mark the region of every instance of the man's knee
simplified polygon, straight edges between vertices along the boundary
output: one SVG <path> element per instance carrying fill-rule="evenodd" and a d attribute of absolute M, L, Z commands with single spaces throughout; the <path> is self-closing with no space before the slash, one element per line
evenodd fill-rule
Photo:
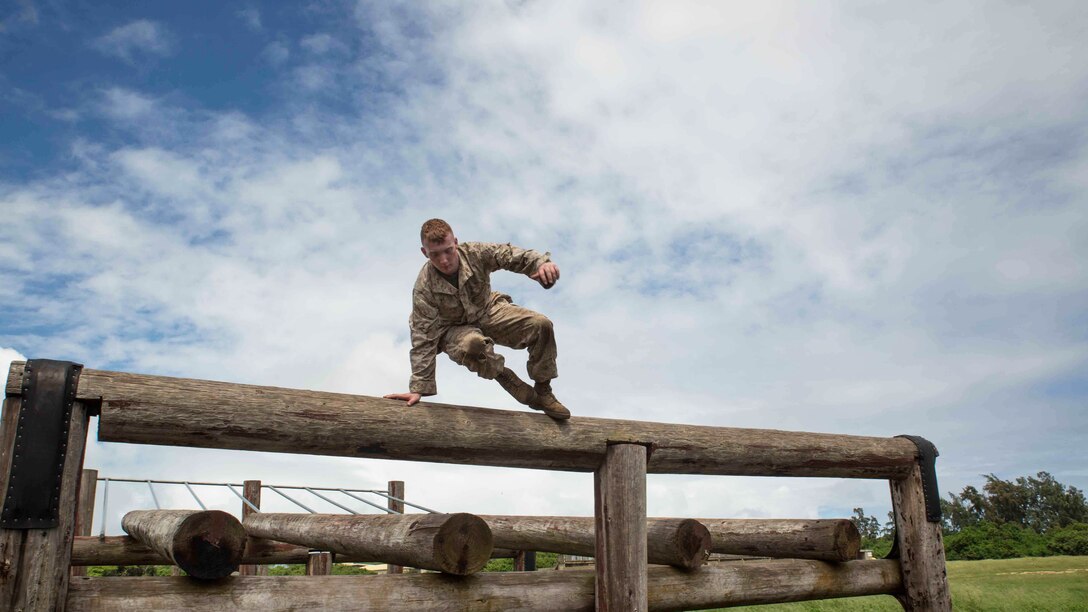
<path fill-rule="evenodd" d="M 462 351 L 466 358 L 476 360 L 480 360 L 486 356 L 488 347 L 488 339 L 480 333 L 472 333 L 465 336 L 460 342 Z"/>
<path fill-rule="evenodd" d="M 538 333 L 543 335 L 547 334 L 549 335 L 553 333 L 553 323 L 549 318 L 543 315 L 538 314 L 530 319 L 532 325 L 538 332 Z"/>

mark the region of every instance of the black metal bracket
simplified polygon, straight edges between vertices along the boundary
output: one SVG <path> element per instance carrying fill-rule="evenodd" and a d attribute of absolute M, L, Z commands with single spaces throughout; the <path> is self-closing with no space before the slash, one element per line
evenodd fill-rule
<path fill-rule="evenodd" d="M 79 375 L 83 366 L 72 362 L 49 360 L 28 360 L 25 366 L 22 385 L 21 408 L 12 453 L 8 484 L 3 508 L 0 514 L 0 529 L 42 529 L 56 527 L 59 523 L 60 490 L 66 454 L 71 418 Z"/>
<path fill-rule="evenodd" d="M 942 518 L 939 493 L 936 476 L 935 463 L 936 458 L 939 454 L 934 444 L 922 437 L 909 435 L 901 435 L 896 437 L 905 438 L 913 442 L 918 449 L 919 453 L 918 461 L 920 466 L 924 500 L 925 503 L 927 522 L 940 522 Z"/>

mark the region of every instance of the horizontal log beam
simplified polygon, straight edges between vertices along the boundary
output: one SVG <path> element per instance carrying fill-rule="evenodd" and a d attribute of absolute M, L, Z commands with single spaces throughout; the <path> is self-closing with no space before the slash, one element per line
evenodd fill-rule
<path fill-rule="evenodd" d="M 484 521 L 471 514 L 352 515 L 274 513 L 256 513 L 245 518 L 244 527 L 250 536 L 308 546 L 312 549 L 365 557 L 390 564 L 427 569 L 458 575 L 467 575 L 480 571 L 491 557 L 493 547 L 490 529 Z"/>
<path fill-rule="evenodd" d="M 410 408 L 398 401 L 371 397 L 84 369 L 80 378 L 77 397 L 102 403 L 98 439 L 106 441 L 403 460 L 572 471 L 594 471 L 601 464 L 608 443 L 623 442 L 645 444 L 652 448 L 647 470 L 651 473 L 799 476 L 898 479 L 908 476 L 918 454 L 915 445 L 905 439 L 670 424 L 581 417 L 559 422 L 529 411 L 508 411 L 422 402 Z M 20 393 L 22 363 L 13 361 L 8 380 L 8 395 Z"/>
<path fill-rule="evenodd" d="M 596 545 L 594 517 L 518 516 L 479 515 L 491 529 L 495 546 L 515 550 L 540 551 L 585 556 L 595 556 Z M 695 569 L 705 563 L 711 546 L 711 537 L 706 527 L 693 519 L 655 519 L 647 522 L 648 562 L 652 564 L 670 565 L 685 569 Z"/>
<path fill-rule="evenodd" d="M 74 537 L 71 565 L 76 566 L 111 565 L 171 565 L 172 561 L 151 549 L 129 535 L 119 536 L 78 536 Z M 310 551 L 308 547 L 251 537 L 239 563 L 252 565 L 303 564 L 307 562 Z M 335 563 L 359 563 L 376 561 L 350 555 L 338 554 L 335 558 Z M 490 558 L 513 558 L 516 554 L 515 550 L 495 548 Z"/>
<path fill-rule="evenodd" d="M 808 559 L 839 562 L 857 559 L 860 549 L 860 535 L 855 525 L 847 519 L 707 519 L 696 519 L 706 526 L 712 538 L 711 552 L 718 553 L 783 558 Z"/>
<path fill-rule="evenodd" d="M 121 612 L 184 608 L 193 612 L 226 610 L 270 612 L 305 609 L 334 611 L 379 610 L 390 612 L 414 612 L 418 610 L 506 611 L 592 611 L 594 602 L 594 571 L 484 573 L 466 577 L 431 574 L 371 576 L 276 577 L 238 576 L 211 583 L 196 584 L 183 578 L 159 577 L 108 578 L 73 578 L 67 601 L 69 612 L 104 610 Z M 778 559 L 703 567 L 695 573 L 657 565 L 648 570 L 649 610 L 654 611 L 686 610 L 895 593 L 902 588 L 898 562 L 890 560 L 858 561 L 836 564 L 807 560 Z"/>

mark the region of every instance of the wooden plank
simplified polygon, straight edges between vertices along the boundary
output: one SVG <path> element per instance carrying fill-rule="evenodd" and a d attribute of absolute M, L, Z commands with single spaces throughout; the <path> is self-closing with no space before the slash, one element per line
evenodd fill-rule
<path fill-rule="evenodd" d="M 830 561 L 848 561 L 857 559 L 860 549 L 860 536 L 855 525 L 847 519 L 721 519 L 699 518 L 698 521 L 706 526 L 712 538 L 711 550 L 715 553 L 769 557 L 808 559 Z"/>
<path fill-rule="evenodd" d="M 92 527 L 98 471 L 90 469 L 84 469 L 81 474 L 81 478 L 77 492 L 78 506 L 74 531 L 75 536 L 90 536 Z M 71 576 L 77 576 L 87 575 L 85 567 L 72 565 Z"/>
<path fill-rule="evenodd" d="M 261 480 L 245 480 L 243 484 L 243 498 L 251 503 L 258 509 L 261 507 Z M 239 575 L 268 575 L 268 567 L 264 565 L 247 564 L 243 562 L 239 569 Z M 259 548 L 264 542 L 247 536 L 246 547 L 246 552 L 243 553 L 243 557 L 247 557 L 250 550 Z M 251 514 L 258 512 L 242 501 L 241 515 L 243 519 Z"/>
<path fill-rule="evenodd" d="M 495 546 L 512 550 L 553 552 L 571 555 L 592 556 L 596 555 L 595 517 L 480 515 L 491 529 Z M 646 530 L 648 563 L 669 565 L 694 570 L 706 561 L 711 545 L 711 535 L 705 526 L 693 519 L 664 518 L 648 520 Z"/>
<path fill-rule="evenodd" d="M 254 536 L 306 546 L 312 549 L 357 556 L 383 562 L 459 575 L 467 575 L 480 571 L 490 558 L 493 546 L 491 532 L 484 521 L 472 514 L 351 515 L 271 513 L 260 513 L 247 517 L 244 524 L 247 532 Z"/>
<path fill-rule="evenodd" d="M 56 528 L 26 530 L 0 529 L 0 598 L 0 610 L 52 610 L 62 607 L 69 586 L 71 546 L 75 524 L 77 507 L 77 491 L 82 471 L 89 419 L 87 405 L 81 401 L 75 401 L 72 411 L 59 494 L 60 500 L 59 522 Z M 4 480 L 0 495 L 6 494 L 11 456 L 21 402 L 19 396 L 10 396 L 4 401 L 3 431 L 0 435 L 0 471 Z"/>
<path fill-rule="evenodd" d="M 332 574 L 333 554 L 323 551 L 311 551 L 308 556 L 306 572 L 306 576 L 326 576 Z"/>
<path fill-rule="evenodd" d="M 951 610 L 951 598 L 947 580 L 945 555 L 940 523 L 927 522 L 920 466 L 916 465 L 908 479 L 891 482 L 891 495 L 902 570 L 903 593 L 898 597 L 905 610 L 912 612 L 916 611 L 937 612 Z"/>
<path fill-rule="evenodd" d="M 403 481 L 388 481 L 387 490 L 389 496 L 402 500 L 405 499 L 405 485 Z M 392 499 L 387 499 L 387 507 L 392 510 L 397 514 L 403 514 L 405 511 L 405 506 L 403 502 Z M 392 574 L 399 574 L 403 573 L 403 567 L 395 564 L 389 564 L 387 567 L 387 573 Z"/>
<path fill-rule="evenodd" d="M 147 610 L 183 609 L 198 612 L 228 610 L 266 612 L 297 610 L 411 612 L 420 610 L 486 612 L 497 610 L 518 612 L 590 611 L 594 609 L 594 572 L 574 570 L 568 571 L 483 573 L 465 577 L 431 574 L 362 576 L 268 577 L 238 576 L 211 583 L 199 583 L 179 577 L 74 578 L 68 600 L 68 611 L 143 612 Z M 707 566 L 694 573 L 664 566 L 650 567 L 648 579 L 650 611 L 687 610 L 893 593 L 902 586 L 898 562 L 885 560 L 859 561 L 836 564 L 817 561 L 780 559 Z"/>
<path fill-rule="evenodd" d="M 575 471 L 594 471 L 601 464 L 607 444 L 617 442 L 646 444 L 655 448 L 647 470 L 652 473 L 800 476 L 896 479 L 907 477 L 918 451 L 907 439 L 684 425 L 578 417 L 559 423 L 540 414 L 447 405 L 424 402 L 409 408 L 402 402 L 372 397 L 102 371 L 83 370 L 77 396 L 103 400 L 98 439 L 106 441 L 343 456 Z M 8 380 L 9 393 L 19 388 L 21 368 L 16 361 Z"/>
<path fill-rule="evenodd" d="M 596 611 L 601 612 L 643 612 L 648 609 L 647 586 L 646 468 L 649 451 L 645 446 L 625 443 L 609 445 L 603 463 L 595 473 L 596 587 Z"/>
<path fill-rule="evenodd" d="M 240 522 L 230 514 L 217 510 L 139 510 L 126 513 L 122 520 L 122 528 L 130 535 L 168 559 L 194 578 L 209 580 L 219 579 L 237 570 L 246 542 L 246 534 Z"/>

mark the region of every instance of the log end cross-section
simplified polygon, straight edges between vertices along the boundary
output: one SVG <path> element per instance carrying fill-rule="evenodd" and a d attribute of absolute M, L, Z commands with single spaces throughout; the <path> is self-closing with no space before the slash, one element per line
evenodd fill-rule
<path fill-rule="evenodd" d="M 434 548 L 435 562 L 444 572 L 457 575 L 470 575 L 482 570 L 490 559 L 493 542 L 492 532 L 486 522 L 476 515 L 465 513 L 449 514 L 447 520 L 443 521 L 434 536 Z"/>
<path fill-rule="evenodd" d="M 123 529 L 132 536 L 171 560 L 189 575 L 199 579 L 218 579 L 229 575 L 238 569 L 246 541 L 246 533 L 240 522 L 230 514 L 222 511 L 168 510 L 133 511 L 126 514 L 122 522 Z"/>

